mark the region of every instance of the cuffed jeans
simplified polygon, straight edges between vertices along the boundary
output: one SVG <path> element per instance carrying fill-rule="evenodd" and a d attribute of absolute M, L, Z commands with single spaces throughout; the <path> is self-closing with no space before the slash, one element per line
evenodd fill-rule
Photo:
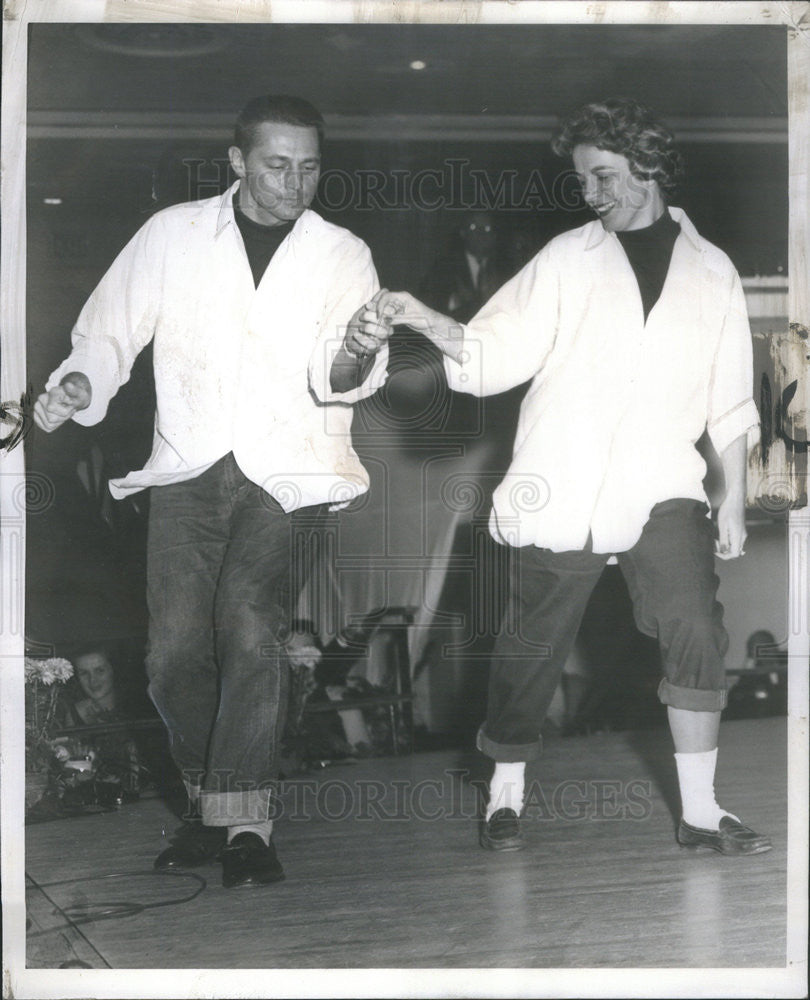
<path fill-rule="evenodd" d="M 290 597 L 303 583 L 294 567 L 306 560 L 297 559 L 325 512 L 323 505 L 286 514 L 274 499 L 243 475 L 231 453 L 194 480 L 152 488 L 148 538 L 147 595 L 150 618 L 147 663 L 150 695 L 168 730 L 172 755 L 188 786 L 201 786 L 200 804 L 204 823 L 215 827 L 266 821 L 278 773 L 279 746 L 285 719 L 289 670 L 282 646 L 290 620 Z"/>
<path fill-rule="evenodd" d="M 635 547 L 616 556 L 632 597 L 636 625 L 644 634 L 658 639 L 664 676 L 657 691 L 663 704 L 694 711 L 720 711 L 726 704 L 724 658 L 729 640 L 723 625 L 721 604 L 715 599 L 719 580 L 714 571 L 713 527 L 705 504 L 691 499 L 674 499 L 655 505 Z M 535 760 L 542 752 L 540 729 L 576 637 L 589 597 L 610 556 L 586 550 L 556 553 L 532 546 L 512 551 L 507 613 L 493 650 L 490 675 L 487 720 L 478 732 L 477 747 L 495 761 L 509 762 Z"/>

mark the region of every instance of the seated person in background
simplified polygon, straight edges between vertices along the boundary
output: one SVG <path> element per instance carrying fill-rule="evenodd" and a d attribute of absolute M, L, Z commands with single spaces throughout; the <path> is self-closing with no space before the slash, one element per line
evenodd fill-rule
<path fill-rule="evenodd" d="M 378 706 L 369 707 L 368 725 L 361 706 L 340 710 L 340 702 L 386 692 L 386 687 L 375 687 L 366 676 L 368 647 L 375 629 L 375 624 L 349 625 L 323 648 L 316 637 L 316 629 L 312 623 L 297 620 L 285 648 L 291 672 L 289 706 L 285 736 L 288 749 L 297 746 L 305 760 L 353 755 L 365 756 L 373 752 L 375 745 L 384 746 L 393 737 L 385 721 L 385 709 Z M 335 703 L 335 714 L 318 712 L 305 725 L 304 714 L 306 705 L 309 701 L 322 705 L 331 702 Z"/>
<path fill-rule="evenodd" d="M 60 705 L 60 724 L 63 729 L 120 722 L 137 714 L 137 710 L 125 696 L 109 651 L 100 646 L 86 649 L 72 656 L 78 690 L 68 688 Z M 140 756 L 134 738 L 125 729 L 106 733 L 89 733 L 71 741 L 68 751 L 72 758 L 87 758 L 92 760 L 95 780 L 107 784 L 116 784 L 131 797 L 137 796 L 140 786 Z"/>
<path fill-rule="evenodd" d="M 67 687 L 60 709 L 62 727 L 86 726 L 146 717 L 157 717 L 153 706 L 146 696 L 146 681 L 140 651 L 132 653 L 123 645 L 98 643 L 86 645 L 66 654 L 74 666 L 75 678 Z"/>
<path fill-rule="evenodd" d="M 72 702 L 65 702 L 65 726 L 95 725 L 100 723 L 112 721 L 116 717 L 117 701 L 115 679 L 115 672 L 107 653 L 100 649 L 82 653 L 74 657 L 75 676 L 83 696 Z"/>

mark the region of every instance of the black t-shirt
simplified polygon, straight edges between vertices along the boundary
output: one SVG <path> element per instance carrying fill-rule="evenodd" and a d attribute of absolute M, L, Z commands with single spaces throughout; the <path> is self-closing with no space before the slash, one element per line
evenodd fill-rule
<path fill-rule="evenodd" d="M 669 267 L 675 241 L 680 232 L 680 225 L 665 211 L 660 218 L 651 225 L 641 229 L 617 232 L 616 235 L 623 247 L 636 276 L 641 293 L 645 321 L 661 294 Z"/>
<path fill-rule="evenodd" d="M 235 218 L 242 236 L 256 287 L 258 287 L 267 266 L 282 242 L 292 229 L 294 222 L 283 223 L 275 226 L 269 226 L 258 223 L 247 217 L 241 210 L 234 194 L 233 205 Z"/>

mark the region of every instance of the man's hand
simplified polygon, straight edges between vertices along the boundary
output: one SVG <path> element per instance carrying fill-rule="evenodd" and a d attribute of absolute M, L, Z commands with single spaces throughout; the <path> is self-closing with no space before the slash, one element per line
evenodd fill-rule
<path fill-rule="evenodd" d="M 444 354 L 457 361 L 461 361 L 463 346 L 463 327 L 455 320 L 430 308 L 407 292 L 392 292 L 382 288 L 367 306 L 359 310 L 353 319 L 344 346 L 350 351 L 356 342 L 359 350 L 373 351 L 390 336 L 391 325 L 404 325 L 421 333 L 428 339 Z"/>
<path fill-rule="evenodd" d="M 727 496 L 719 506 L 717 510 L 717 531 L 718 535 L 715 545 L 715 552 L 718 558 L 725 560 L 736 558 L 744 554 L 744 544 L 747 536 L 745 524 L 745 506 L 744 501 L 734 496 Z"/>
<path fill-rule="evenodd" d="M 358 311 L 356 318 L 361 337 L 385 342 L 390 336 L 391 325 L 404 325 L 425 333 L 430 327 L 431 318 L 435 314 L 408 292 L 392 292 L 382 288 L 366 307 Z"/>
<path fill-rule="evenodd" d="M 34 406 L 34 422 L 43 431 L 50 433 L 71 418 L 75 413 L 88 407 L 92 398 L 92 388 L 86 376 L 80 372 L 72 372 L 64 377 L 59 385 L 40 395 Z"/>
<path fill-rule="evenodd" d="M 373 365 L 373 358 L 391 335 L 390 325 L 377 317 L 377 301 L 382 293 L 378 292 L 372 300 L 359 308 L 349 322 L 343 341 L 333 360 L 329 375 L 332 392 L 343 393 L 351 391 L 363 383 Z M 365 316 L 365 323 L 360 318 Z"/>
<path fill-rule="evenodd" d="M 356 358 L 364 358 L 375 354 L 391 336 L 392 321 L 403 322 L 399 315 L 404 311 L 404 307 L 393 294 L 382 288 L 375 295 L 370 302 L 361 307 L 350 320 L 343 346 L 350 355 Z"/>

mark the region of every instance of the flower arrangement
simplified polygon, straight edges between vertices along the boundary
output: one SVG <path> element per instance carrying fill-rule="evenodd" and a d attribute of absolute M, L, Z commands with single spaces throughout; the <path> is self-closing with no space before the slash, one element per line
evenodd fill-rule
<path fill-rule="evenodd" d="M 53 759 L 54 748 L 50 740 L 50 732 L 54 719 L 61 686 L 74 675 L 73 665 L 67 660 L 60 658 L 39 659 L 26 657 L 24 662 L 25 676 L 26 747 L 26 769 L 30 771 L 47 770 Z"/>

